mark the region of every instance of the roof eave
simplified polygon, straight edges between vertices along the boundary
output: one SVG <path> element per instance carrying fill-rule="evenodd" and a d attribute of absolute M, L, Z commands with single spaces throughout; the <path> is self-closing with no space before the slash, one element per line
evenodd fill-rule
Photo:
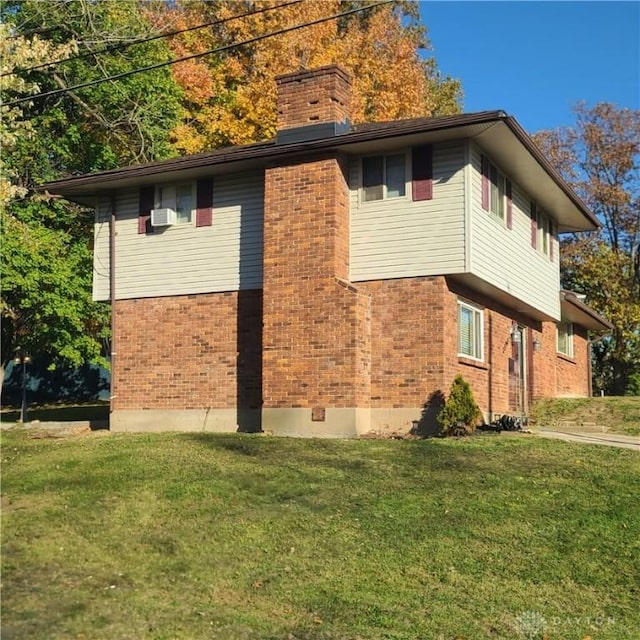
<path fill-rule="evenodd" d="M 503 111 L 497 110 L 427 119 L 423 118 L 357 126 L 348 133 L 310 141 L 277 144 L 273 141 L 229 148 L 207 153 L 121 168 L 52 181 L 41 186 L 40 190 L 63 195 L 67 199 L 87 202 L 87 196 L 116 188 L 119 182 L 135 180 L 142 184 L 150 182 L 154 176 L 179 171 L 189 171 L 193 172 L 223 165 L 254 166 L 285 158 L 298 157 L 316 151 L 335 149 L 345 150 L 355 145 L 437 132 L 443 133 L 455 129 L 465 130 L 480 125 L 505 124 L 518 141 L 579 212 L 585 222 L 575 226 L 577 231 L 594 230 L 600 227 L 598 219 L 557 172 L 517 121 Z M 575 229 L 560 229 L 570 231 Z"/>
<path fill-rule="evenodd" d="M 602 225 L 596 216 L 585 203 L 568 184 L 553 166 L 528 134 L 521 126 L 513 116 L 506 116 L 504 119 L 507 125 L 518 139 L 552 179 L 562 190 L 565 194 L 583 214 L 593 226 L 593 230 L 599 229 Z"/>
<path fill-rule="evenodd" d="M 561 290 L 561 302 L 563 317 L 567 317 L 573 322 L 593 331 L 610 331 L 614 328 L 613 324 L 579 299 L 577 295 L 573 292 L 565 290 Z"/>

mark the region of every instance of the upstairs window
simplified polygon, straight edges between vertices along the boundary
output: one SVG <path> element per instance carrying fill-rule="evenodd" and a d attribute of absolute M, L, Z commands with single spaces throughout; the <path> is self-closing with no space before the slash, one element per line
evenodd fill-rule
<path fill-rule="evenodd" d="M 463 301 L 458 301 L 458 355 L 471 358 L 478 360 L 483 360 L 483 313 L 481 309 Z"/>
<path fill-rule="evenodd" d="M 545 255 L 553 259 L 553 247 L 554 225 L 550 217 L 533 203 L 531 204 L 532 220 L 532 246 Z"/>
<path fill-rule="evenodd" d="M 574 354 L 573 347 L 573 327 L 571 323 L 564 322 L 557 324 L 557 352 L 572 358 Z"/>
<path fill-rule="evenodd" d="M 362 202 L 369 202 L 404 197 L 406 193 L 406 154 L 397 154 L 393 155 L 364 157 L 362 161 Z"/>
<path fill-rule="evenodd" d="M 155 232 L 151 221 L 153 209 L 171 209 L 176 212 L 176 223 L 181 224 L 190 224 L 195 216 L 195 227 L 211 227 L 213 219 L 213 179 L 209 177 L 204 177 L 192 183 L 160 185 L 144 185 L 139 188 L 138 234 L 147 234 Z"/>
<path fill-rule="evenodd" d="M 490 195 L 489 211 L 501 219 L 504 219 L 505 206 L 505 180 L 504 175 L 491 163 L 489 165 Z"/>
<path fill-rule="evenodd" d="M 483 155 L 481 159 L 482 167 L 482 204 L 483 208 L 501 220 L 505 221 L 510 230 L 512 227 L 512 187 L 511 183 L 500 170 Z"/>
<path fill-rule="evenodd" d="M 193 183 L 187 183 L 175 185 L 163 185 L 157 187 L 156 196 L 156 208 L 169 208 L 176 211 L 177 224 L 186 224 L 191 223 L 195 200 Z"/>

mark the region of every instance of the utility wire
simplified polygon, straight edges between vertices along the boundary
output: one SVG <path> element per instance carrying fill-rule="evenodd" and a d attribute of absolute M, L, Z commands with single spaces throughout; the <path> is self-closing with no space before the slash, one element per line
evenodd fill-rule
<path fill-rule="evenodd" d="M 281 29 L 276 31 L 251 38 L 241 42 L 227 45 L 165 62 L 155 64 L 114 75 L 79 84 L 65 88 L 25 97 L 4 103 L 4 106 L 9 107 L 26 102 L 55 96 L 72 91 L 103 83 L 112 80 L 116 80 L 136 74 L 153 70 L 163 67 L 217 53 L 253 43 L 272 37 L 336 19 L 395 2 L 395 0 L 384 0 L 374 4 L 368 5 L 298 25 Z"/>
<path fill-rule="evenodd" d="M 238 19 L 243 18 L 298 4 L 303 0 L 292 0 L 278 5 L 247 12 L 219 20 L 206 23 L 195 26 L 169 32 L 159 34 L 154 36 L 123 42 L 92 51 L 89 51 L 56 61 L 43 63 L 38 65 L 22 69 L 18 69 L 0 74 L 0 77 L 11 75 L 17 71 L 24 73 L 33 71 L 75 60 L 81 59 L 118 50 L 164 38 L 171 37 L 179 34 L 197 30 L 212 26 L 217 26 Z M 60 27 L 53 27 L 52 30 Z"/>

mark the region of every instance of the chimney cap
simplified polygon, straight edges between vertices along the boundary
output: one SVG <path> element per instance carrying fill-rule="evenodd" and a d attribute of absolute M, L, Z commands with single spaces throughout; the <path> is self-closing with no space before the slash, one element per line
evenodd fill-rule
<path fill-rule="evenodd" d="M 296 82 L 315 77 L 334 74 L 342 77 L 344 82 L 351 83 L 352 77 L 344 68 L 336 64 L 332 64 L 318 68 L 307 70 L 307 69 L 278 76 L 274 79 L 278 85 L 292 82 Z"/>

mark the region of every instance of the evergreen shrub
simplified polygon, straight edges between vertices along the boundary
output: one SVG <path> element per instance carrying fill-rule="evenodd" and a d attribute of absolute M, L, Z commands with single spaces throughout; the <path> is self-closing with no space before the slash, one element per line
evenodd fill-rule
<path fill-rule="evenodd" d="M 477 425 L 482 422 L 482 414 L 474 398 L 470 385 L 461 375 L 457 375 L 452 383 L 449 395 L 438 415 L 437 420 L 444 435 L 451 436 L 457 436 L 468 435 L 474 432 Z"/>

